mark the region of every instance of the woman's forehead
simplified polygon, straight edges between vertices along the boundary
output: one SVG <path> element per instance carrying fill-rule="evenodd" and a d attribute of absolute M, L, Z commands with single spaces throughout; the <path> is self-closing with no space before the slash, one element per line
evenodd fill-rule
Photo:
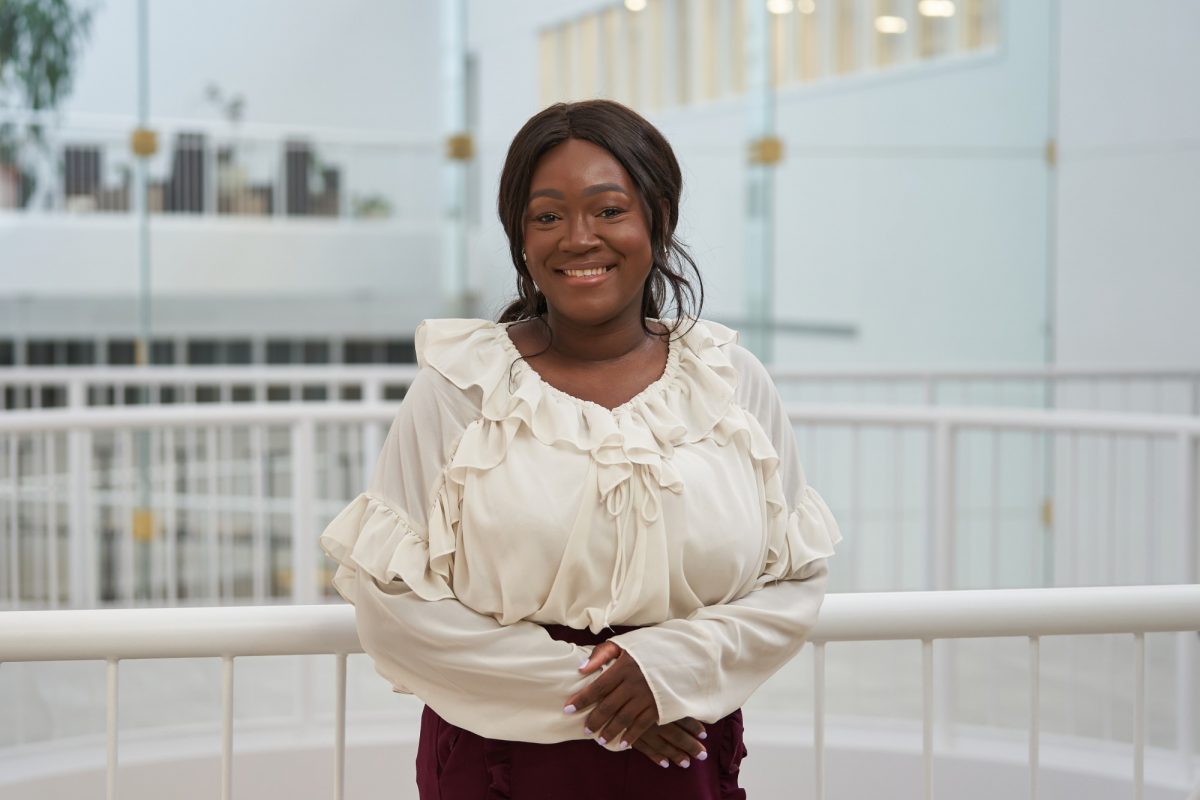
<path fill-rule="evenodd" d="M 606 149 L 588 141 L 576 139 L 569 139 L 544 153 L 535 166 L 531 179 L 530 191 L 532 195 L 542 189 L 565 189 L 580 191 L 607 184 L 619 187 L 627 193 L 633 194 L 636 190 L 631 178 L 618 160 Z"/>

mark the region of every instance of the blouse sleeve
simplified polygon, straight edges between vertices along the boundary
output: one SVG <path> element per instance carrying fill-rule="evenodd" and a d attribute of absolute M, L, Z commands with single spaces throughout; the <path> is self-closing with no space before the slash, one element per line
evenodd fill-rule
<path fill-rule="evenodd" d="M 790 506 L 782 535 L 771 543 L 763 571 L 748 594 L 730 602 L 700 608 L 689 616 L 623 634 L 612 638 L 638 662 L 655 696 L 660 724 L 687 717 L 710 723 L 736 710 L 763 683 L 799 652 L 815 622 L 825 594 L 827 574 L 826 560 L 841 537 L 830 510 L 815 490 L 808 486 L 798 458 L 794 433 L 782 402 L 765 368 L 747 351 L 736 347 L 732 359 L 740 372 L 736 401 L 757 420 L 778 454 L 778 468 L 771 480 L 778 479 Z"/>
<path fill-rule="evenodd" d="M 460 603 L 451 588 L 453 533 L 437 523 L 442 476 L 460 436 L 479 411 L 470 398 L 430 368 L 419 371 L 393 422 L 368 489 L 339 514 L 320 537 L 323 550 L 339 563 L 332 584 L 354 606 L 360 641 L 377 669 L 398 691 L 415 693 L 447 721 L 486 737 L 545 743 L 584 737 L 581 724 L 561 711 L 566 700 L 589 681 L 577 671 L 592 649 L 553 640 L 541 626 L 524 621 L 507 626 Z"/>

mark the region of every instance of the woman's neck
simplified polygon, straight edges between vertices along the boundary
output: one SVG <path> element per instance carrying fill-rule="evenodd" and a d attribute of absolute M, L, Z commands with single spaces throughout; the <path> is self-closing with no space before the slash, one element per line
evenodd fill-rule
<path fill-rule="evenodd" d="M 638 305 L 639 314 L 626 314 L 600 325 L 582 325 L 555 314 L 551 308 L 544 319 L 548 328 L 548 349 L 563 359 L 576 361 L 597 363 L 620 360 L 647 346 L 656 337 L 646 332 Z"/>

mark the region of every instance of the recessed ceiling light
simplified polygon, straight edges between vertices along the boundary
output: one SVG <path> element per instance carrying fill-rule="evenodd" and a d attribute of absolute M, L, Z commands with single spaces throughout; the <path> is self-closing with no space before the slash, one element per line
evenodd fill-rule
<path fill-rule="evenodd" d="M 953 0 L 919 0 L 917 8 L 920 15 L 928 17 L 940 17 L 942 18 L 954 16 L 956 8 Z"/>
<path fill-rule="evenodd" d="M 647 4 L 647 0 L 624 0 L 624 4 L 627 9 L 632 12 L 638 12 L 644 10 Z"/>
<path fill-rule="evenodd" d="M 906 32 L 908 26 L 907 22 L 904 18 L 895 16 L 880 16 L 875 19 L 874 24 L 875 29 L 880 33 L 887 34 L 902 34 Z"/>
<path fill-rule="evenodd" d="M 793 0 L 767 0 L 767 7 L 770 12 L 774 14 L 781 15 L 790 13 L 794 9 L 794 4 Z"/>

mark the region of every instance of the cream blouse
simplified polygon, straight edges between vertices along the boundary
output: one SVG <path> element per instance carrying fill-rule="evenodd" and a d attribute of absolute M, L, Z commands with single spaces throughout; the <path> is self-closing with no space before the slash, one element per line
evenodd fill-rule
<path fill-rule="evenodd" d="M 332 583 L 354 605 L 361 642 L 380 673 L 398 690 L 415 693 L 447 721 L 487 737 L 539 742 L 584 738 L 582 719 L 562 714 L 566 699 L 591 681 L 577 670 L 592 649 L 554 640 L 537 622 L 600 631 L 610 625 L 649 626 L 611 638 L 639 663 L 654 694 L 661 724 L 687 716 L 711 722 L 731 712 L 799 650 L 825 596 L 826 560 L 841 537 L 827 505 L 805 482 L 789 420 L 766 370 L 724 326 L 700 320 L 671 339 L 665 373 L 636 396 L 612 411 L 551 387 L 523 360 L 502 325 L 482 320 L 445 319 L 424 321 L 415 333 L 419 370 L 391 428 L 369 487 L 331 522 L 319 542 L 339 565 Z"/>

